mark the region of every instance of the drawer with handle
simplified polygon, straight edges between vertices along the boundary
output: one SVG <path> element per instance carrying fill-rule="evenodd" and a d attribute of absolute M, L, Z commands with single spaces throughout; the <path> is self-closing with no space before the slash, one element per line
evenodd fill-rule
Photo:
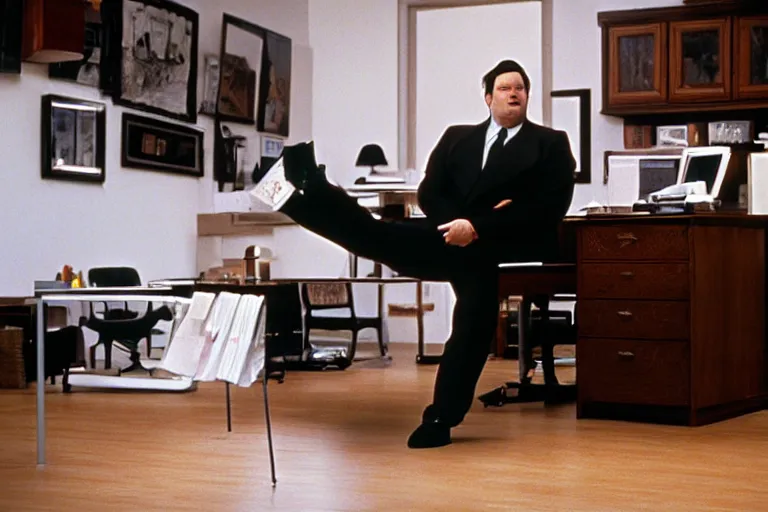
<path fill-rule="evenodd" d="M 687 260 L 689 255 L 688 238 L 688 230 L 687 226 L 667 225 L 634 225 L 628 224 L 621 226 L 588 226 L 581 229 L 580 240 L 580 257 L 585 260 L 593 259 L 608 260 L 612 259 L 623 260 Z"/>
<path fill-rule="evenodd" d="M 578 297 L 583 298 L 611 298 L 670 299 L 687 300 L 689 296 L 689 265 L 685 263 L 598 263 L 581 264 L 578 280 Z"/>
<path fill-rule="evenodd" d="M 576 309 L 579 336 L 613 338 L 656 339 L 685 340 L 689 338 L 689 303 L 681 301 L 605 300 L 586 299 L 578 302 Z"/>
<path fill-rule="evenodd" d="M 690 367 L 689 343 L 677 341 L 650 341 L 602 339 L 580 339 L 577 344 L 577 369 L 579 402 L 585 401 L 677 406 L 688 405 L 690 401 L 689 377 Z"/>

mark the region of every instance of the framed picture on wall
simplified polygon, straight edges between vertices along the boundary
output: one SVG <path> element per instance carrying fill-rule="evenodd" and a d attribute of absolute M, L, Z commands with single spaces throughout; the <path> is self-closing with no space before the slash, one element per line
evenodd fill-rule
<path fill-rule="evenodd" d="M 21 54 L 22 38 L 23 2 L 19 0 L 0 0 L 0 72 L 19 74 L 21 73 Z"/>
<path fill-rule="evenodd" d="M 257 127 L 259 131 L 288 137 L 289 129 L 292 46 L 291 38 L 269 31 L 266 33 L 264 55 L 261 70 L 261 82 L 259 100 L 259 113 Z"/>
<path fill-rule="evenodd" d="M 58 179 L 101 183 L 105 181 L 105 145 L 106 107 L 103 103 L 83 100 L 55 95 L 46 95 L 42 97 L 41 112 L 41 177 L 45 179 Z"/>
<path fill-rule="evenodd" d="M 196 177 L 204 176 L 203 131 L 187 126 L 129 113 L 123 113 L 121 127 L 121 166 L 129 168 L 146 169 Z"/>
<path fill-rule="evenodd" d="M 552 127 L 559 130 L 563 130 L 567 133 L 573 154 L 576 161 L 576 168 L 574 172 L 574 183 L 586 184 L 591 183 L 591 89 L 575 89 L 573 90 L 560 90 L 551 92 L 552 100 Z"/>
<path fill-rule="evenodd" d="M 262 66 L 263 53 L 266 30 L 257 25 L 225 13 L 223 17 L 220 55 L 217 112 L 219 120 L 248 124 L 255 124 L 256 120 L 258 83 Z"/>
<path fill-rule="evenodd" d="M 197 12 L 169 0 L 116 0 L 101 4 L 104 35 L 102 63 L 102 88 L 113 96 L 113 103 L 194 123 L 197 116 L 197 102 L 198 32 L 199 18 Z"/>

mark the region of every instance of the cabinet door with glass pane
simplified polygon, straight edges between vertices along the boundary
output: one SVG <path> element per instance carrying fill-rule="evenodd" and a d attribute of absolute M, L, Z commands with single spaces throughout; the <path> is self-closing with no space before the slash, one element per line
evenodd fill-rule
<path fill-rule="evenodd" d="M 768 16 L 740 17 L 736 22 L 736 33 L 734 39 L 734 52 L 736 70 L 735 95 L 741 99 L 763 99 L 768 98 Z"/>
<path fill-rule="evenodd" d="M 669 74 L 670 102 L 713 101 L 727 100 L 731 98 L 731 18 L 720 19 L 672 22 L 670 26 L 670 67 Z"/>
<path fill-rule="evenodd" d="M 666 67 L 667 63 L 666 42 L 666 23 L 655 23 L 651 24 L 610 27 L 608 34 L 608 102 L 609 106 L 639 104 L 657 104 L 666 102 L 667 92 Z"/>

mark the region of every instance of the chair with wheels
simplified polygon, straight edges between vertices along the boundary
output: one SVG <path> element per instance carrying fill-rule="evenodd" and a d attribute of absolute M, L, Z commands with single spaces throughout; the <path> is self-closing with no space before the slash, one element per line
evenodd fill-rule
<path fill-rule="evenodd" d="M 151 335 L 163 332 L 154 328 L 160 320 L 169 321 L 174 317 L 171 311 L 166 305 L 154 310 L 151 301 L 147 303 L 146 311 L 142 314 L 129 308 L 128 302 L 123 302 L 123 307 L 110 307 L 109 303 L 105 302 L 103 311 L 97 312 L 91 302 L 89 318 L 82 317 L 79 324 L 96 332 L 99 336 L 97 343 L 90 348 L 89 356 L 91 369 L 96 367 L 96 350 L 99 345 L 104 345 L 105 360 L 104 369 L 111 369 L 113 345 L 128 352 L 132 364 L 120 372 L 127 372 L 144 368 L 140 361 L 139 345 L 142 340 L 146 340 L 148 356 L 151 352 Z M 133 287 L 142 285 L 137 269 L 129 267 L 97 267 L 89 270 L 88 279 L 90 287 Z"/>

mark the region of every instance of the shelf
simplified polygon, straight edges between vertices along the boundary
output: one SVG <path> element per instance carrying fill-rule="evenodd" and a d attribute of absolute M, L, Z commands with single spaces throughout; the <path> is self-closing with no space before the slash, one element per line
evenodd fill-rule
<path fill-rule="evenodd" d="M 282 213 L 276 212 L 244 212 L 240 213 L 197 214 L 197 233 L 199 237 L 208 236 L 264 235 L 272 233 L 274 227 L 296 225 L 294 221 Z"/>
<path fill-rule="evenodd" d="M 735 111 L 762 109 L 768 109 L 768 101 L 745 101 L 686 103 L 674 104 L 644 105 L 627 105 L 607 107 L 601 110 L 600 114 L 619 117 L 642 116 L 653 114 L 665 114 L 680 113 L 701 112 L 705 111 L 710 112 Z"/>

